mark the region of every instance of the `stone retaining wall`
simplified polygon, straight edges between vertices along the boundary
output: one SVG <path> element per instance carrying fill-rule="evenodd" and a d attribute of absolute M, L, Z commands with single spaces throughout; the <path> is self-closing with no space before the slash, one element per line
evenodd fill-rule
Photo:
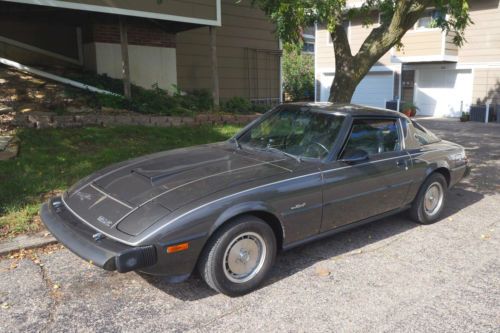
<path fill-rule="evenodd" d="M 135 125 L 147 126 L 166 127 L 192 126 L 199 125 L 223 125 L 227 124 L 244 125 L 259 117 L 259 115 L 231 115 L 209 114 L 201 114 L 191 117 L 155 116 L 134 114 L 118 115 L 104 115 L 96 114 L 74 115 L 57 115 L 45 112 L 34 112 L 27 114 L 20 114 L 15 117 L 15 124 L 20 127 L 47 128 L 67 128 L 89 126 Z"/>

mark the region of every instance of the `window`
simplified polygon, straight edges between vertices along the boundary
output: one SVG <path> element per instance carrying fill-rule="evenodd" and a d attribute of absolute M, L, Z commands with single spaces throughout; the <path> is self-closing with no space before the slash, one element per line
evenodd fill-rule
<path fill-rule="evenodd" d="M 362 150 L 368 153 L 368 155 L 373 155 L 400 150 L 399 137 L 397 127 L 397 120 L 393 119 L 355 119 L 353 123 L 349 139 L 344 149 L 342 156 L 347 156 L 358 150 Z"/>
<path fill-rule="evenodd" d="M 437 27 L 436 22 L 437 24 L 437 20 L 444 17 L 443 13 L 437 10 L 431 9 L 433 10 L 427 10 L 422 17 L 420 17 L 416 24 L 416 29 L 435 28 Z"/>
<path fill-rule="evenodd" d="M 314 53 L 314 47 L 315 49 L 314 42 L 306 42 L 308 41 L 304 42 L 302 50 L 305 53 Z"/>
<path fill-rule="evenodd" d="M 415 137 L 417 140 L 421 145 L 425 145 L 438 142 L 441 141 L 437 136 L 419 124 L 414 121 L 412 121 L 414 128 L 415 133 Z"/>
<path fill-rule="evenodd" d="M 302 157 L 323 159 L 327 157 L 337 137 L 345 117 L 335 115 L 312 111 L 308 108 L 298 107 L 282 107 L 254 125 L 239 137 L 239 142 L 244 147 L 267 150 L 277 149 L 289 154 Z"/>

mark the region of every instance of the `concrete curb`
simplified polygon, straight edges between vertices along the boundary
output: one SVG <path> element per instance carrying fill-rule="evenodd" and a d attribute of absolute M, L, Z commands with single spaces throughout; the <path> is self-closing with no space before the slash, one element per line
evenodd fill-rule
<path fill-rule="evenodd" d="M 52 244 L 57 243 L 57 240 L 47 231 L 42 231 L 35 234 L 27 235 L 21 235 L 13 238 L 0 241 L 0 257 L 14 251 L 18 251 L 22 249 L 28 249 L 37 248 Z"/>

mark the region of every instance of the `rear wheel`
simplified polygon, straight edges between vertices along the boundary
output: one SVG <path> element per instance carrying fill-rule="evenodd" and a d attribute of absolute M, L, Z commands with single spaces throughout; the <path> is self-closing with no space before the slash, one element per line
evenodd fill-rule
<path fill-rule="evenodd" d="M 439 219 L 445 204 L 447 196 L 447 182 L 444 176 L 439 173 L 434 173 L 429 176 L 420 189 L 410 210 L 410 214 L 413 220 L 421 224 L 431 224 L 435 222 Z"/>
<path fill-rule="evenodd" d="M 253 216 L 243 216 L 236 219 L 216 232 L 207 245 L 199 261 L 198 268 L 201 275 L 208 285 L 215 290 L 230 296 L 237 296 L 245 294 L 257 288 L 264 279 L 272 266 L 276 255 L 276 240 L 273 230 L 265 221 Z"/>

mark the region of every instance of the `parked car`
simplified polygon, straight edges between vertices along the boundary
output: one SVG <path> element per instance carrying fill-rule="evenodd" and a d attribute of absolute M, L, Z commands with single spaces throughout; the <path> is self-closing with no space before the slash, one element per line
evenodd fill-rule
<path fill-rule="evenodd" d="M 227 295 L 241 295 L 257 288 L 269 273 L 278 252 L 406 210 L 417 223 L 428 224 L 438 220 L 446 203 L 448 189 L 467 175 L 469 168 L 464 148 L 456 144 L 442 140 L 401 113 L 352 105 L 315 104 L 300 103 L 279 106 L 263 115 L 226 142 L 162 152 L 117 164 L 98 172 L 79 182 L 60 197 L 55 197 L 41 207 L 41 216 L 45 225 L 59 241 L 79 256 L 106 270 L 122 272 L 139 271 L 150 274 L 166 276 L 173 282 L 187 279 L 196 268 L 210 287 Z"/>

